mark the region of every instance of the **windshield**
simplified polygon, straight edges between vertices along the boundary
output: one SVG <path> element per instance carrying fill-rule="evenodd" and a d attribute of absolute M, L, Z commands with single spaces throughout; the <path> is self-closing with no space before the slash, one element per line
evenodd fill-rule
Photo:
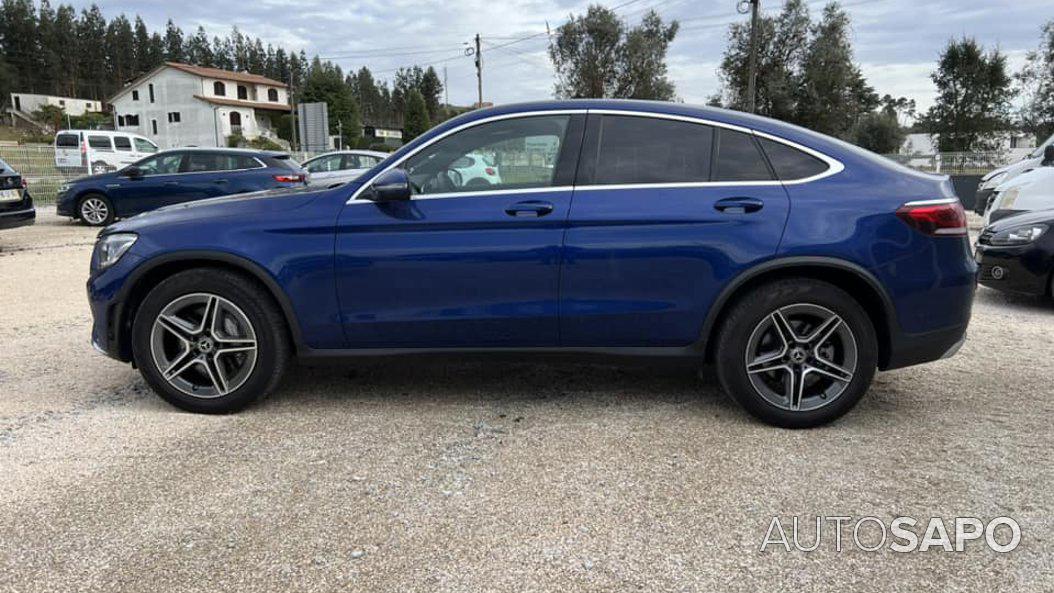
<path fill-rule="evenodd" d="M 0 160 L 0 171 L 4 171 L 10 169 L 10 168 L 1 158 Z"/>
<path fill-rule="evenodd" d="M 1054 134 L 1049 137 L 1034 150 L 1028 157 L 1033 158 L 1042 157 L 1045 147 L 1049 145 L 1054 144 Z"/>

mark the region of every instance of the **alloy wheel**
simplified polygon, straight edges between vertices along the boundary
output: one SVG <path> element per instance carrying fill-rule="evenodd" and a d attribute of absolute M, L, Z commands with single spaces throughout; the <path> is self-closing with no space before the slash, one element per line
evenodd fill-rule
<path fill-rule="evenodd" d="M 161 377 L 176 389 L 188 395 L 199 398 L 216 398 L 232 393 L 246 382 L 256 365 L 258 344 L 255 331 L 245 313 L 230 301 L 217 295 L 208 293 L 193 293 L 177 298 L 164 307 L 155 319 L 151 330 L 150 343 L 153 361 Z"/>
<path fill-rule="evenodd" d="M 856 371 L 858 354 L 856 339 L 851 329 L 840 316 L 828 309 L 814 304 L 800 303 L 781 307 L 762 319 L 755 327 L 748 341 L 745 355 L 746 371 L 754 390 L 770 404 L 789 411 L 811 411 L 830 404 L 846 391 Z"/>
<path fill-rule="evenodd" d="M 100 225 L 109 217 L 109 208 L 105 201 L 99 198 L 89 197 L 82 202 L 80 210 L 82 219 L 93 225 Z"/>

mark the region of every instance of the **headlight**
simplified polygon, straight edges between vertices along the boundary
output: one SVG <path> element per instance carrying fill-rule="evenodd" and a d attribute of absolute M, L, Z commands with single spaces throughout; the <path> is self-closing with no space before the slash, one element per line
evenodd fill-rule
<path fill-rule="evenodd" d="M 115 233 L 102 236 L 96 244 L 96 254 L 100 269 L 104 269 L 116 263 L 123 255 L 134 244 L 137 239 L 137 235 L 130 233 Z"/>
<path fill-rule="evenodd" d="M 1007 173 L 1006 171 L 1002 171 L 994 174 L 990 176 L 985 176 L 982 180 L 982 187 L 987 189 L 996 186 L 1006 177 Z"/>
<path fill-rule="evenodd" d="M 69 191 L 70 187 L 70 183 L 63 183 L 58 189 L 58 194 L 63 194 Z"/>
<path fill-rule="evenodd" d="M 1008 229 L 997 233 L 992 236 L 990 240 L 991 244 L 1001 246 L 1022 245 L 1030 243 L 1034 241 L 1044 234 L 1049 229 L 1047 225 L 1037 224 L 1039 225 L 1027 225 Z"/>

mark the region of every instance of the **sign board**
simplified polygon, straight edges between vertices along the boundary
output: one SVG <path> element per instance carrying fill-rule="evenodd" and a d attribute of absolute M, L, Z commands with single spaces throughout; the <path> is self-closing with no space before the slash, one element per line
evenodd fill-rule
<path fill-rule="evenodd" d="M 327 104 L 322 102 L 314 103 L 301 103 L 297 105 L 298 129 L 301 145 L 300 150 L 306 152 L 324 152 L 330 149 L 328 111 Z"/>

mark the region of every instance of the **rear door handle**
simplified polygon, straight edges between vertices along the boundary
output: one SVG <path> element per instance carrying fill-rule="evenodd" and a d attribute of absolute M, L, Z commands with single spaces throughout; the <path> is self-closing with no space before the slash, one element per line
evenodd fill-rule
<path fill-rule="evenodd" d="M 730 214 L 740 214 L 757 212 L 763 208 L 764 202 L 760 199 L 748 197 L 733 197 L 718 200 L 713 207 L 720 212 Z"/>
<path fill-rule="evenodd" d="M 169 181 L 165 182 L 166 187 L 167 186 L 174 186 L 179 185 L 179 182 L 177 181 Z"/>
<path fill-rule="evenodd" d="M 507 207 L 505 211 L 509 216 L 518 217 L 541 217 L 550 214 L 554 208 L 553 204 L 548 202 L 531 200 L 515 203 Z"/>

